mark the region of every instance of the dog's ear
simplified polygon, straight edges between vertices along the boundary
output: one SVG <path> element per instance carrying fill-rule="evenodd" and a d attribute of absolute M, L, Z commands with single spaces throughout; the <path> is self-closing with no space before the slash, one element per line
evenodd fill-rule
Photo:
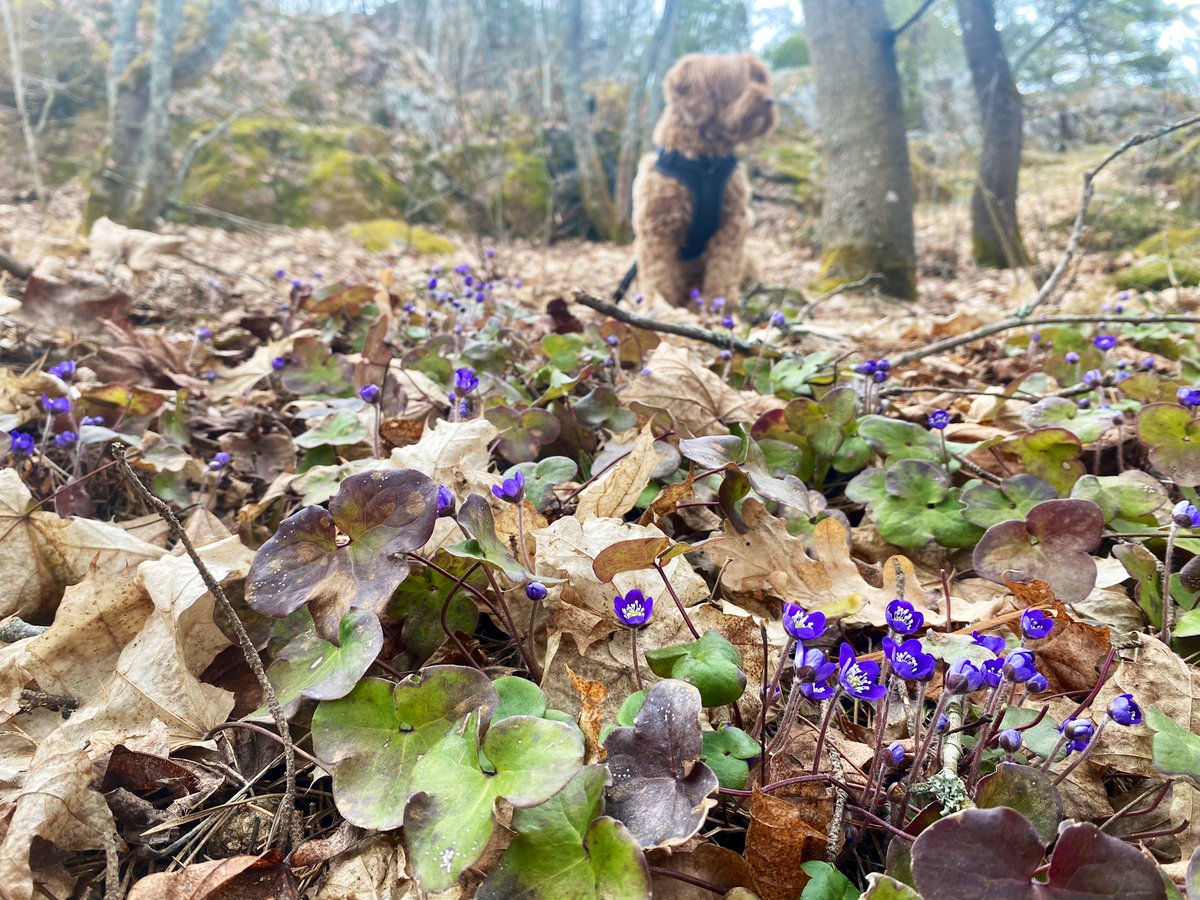
<path fill-rule="evenodd" d="M 768 67 L 755 55 L 751 53 L 745 53 L 742 58 L 749 78 L 752 82 L 763 85 L 769 84 L 770 78 L 770 72 Z"/>
<path fill-rule="evenodd" d="M 664 98 L 667 103 L 685 99 L 690 95 L 694 86 L 694 79 L 692 71 L 695 55 L 689 54 L 678 60 L 665 76 L 663 84 Z"/>

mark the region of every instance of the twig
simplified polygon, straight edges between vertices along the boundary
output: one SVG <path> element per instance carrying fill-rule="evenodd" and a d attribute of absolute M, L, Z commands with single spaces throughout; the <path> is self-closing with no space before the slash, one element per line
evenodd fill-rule
<path fill-rule="evenodd" d="M 1017 75 L 1035 52 L 1058 30 L 1081 11 L 1088 4 L 1090 0 L 1078 0 L 1075 4 L 1057 19 L 1028 46 L 1015 61 L 1011 68 L 1013 76 Z"/>
<path fill-rule="evenodd" d="M 104 833 L 105 867 L 105 887 L 104 900 L 121 900 L 120 860 L 117 843 L 117 835 L 115 830 L 109 829 Z"/>
<path fill-rule="evenodd" d="M 838 783 L 845 783 L 845 774 L 841 756 L 831 743 L 828 748 L 828 753 L 831 769 L 837 777 L 837 782 L 833 783 L 833 788 L 835 792 L 835 802 L 833 814 L 827 830 L 827 841 L 826 860 L 831 866 L 835 863 L 839 854 L 848 796 L 848 792 Z M 869 817 L 874 818 L 869 812 L 865 811 Z"/>
<path fill-rule="evenodd" d="M 892 36 L 893 40 L 898 39 L 904 32 L 918 21 L 928 10 L 936 0 L 926 0 L 909 18 L 893 31 Z"/>
<path fill-rule="evenodd" d="M 822 303 L 841 294 L 865 287 L 877 281 L 883 281 L 883 275 L 879 273 L 870 273 L 855 281 L 845 282 L 837 285 L 811 301 L 805 307 L 803 312 L 804 318 L 811 318 L 816 307 Z"/>
<path fill-rule="evenodd" d="M 275 690 L 267 676 L 257 651 L 245 628 L 219 583 L 207 568 L 179 521 L 168 505 L 145 487 L 133 472 L 126 459 L 124 445 L 116 441 L 111 450 L 122 475 L 140 498 L 151 506 L 167 524 L 171 532 L 180 542 L 218 606 L 228 619 L 235 633 L 248 665 L 258 681 L 277 728 L 282 745 L 285 768 L 285 792 L 273 821 L 268 843 L 272 843 L 278 838 L 281 850 L 286 853 L 291 843 L 300 840 L 299 821 L 293 813 L 297 791 L 296 776 L 296 754 L 287 721 Z"/>

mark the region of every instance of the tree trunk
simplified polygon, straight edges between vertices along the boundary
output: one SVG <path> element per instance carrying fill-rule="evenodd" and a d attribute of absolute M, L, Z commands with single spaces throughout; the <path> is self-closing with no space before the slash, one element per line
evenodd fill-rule
<path fill-rule="evenodd" d="M 815 81 L 817 111 L 825 168 L 821 230 L 823 246 L 821 276 L 826 288 L 875 274 L 881 277 L 881 288 L 888 294 L 909 300 L 916 292 L 912 183 L 894 41 L 881 0 L 802 0 Z"/>
<path fill-rule="evenodd" d="M 135 39 L 139 0 L 125 0 L 117 8 L 117 30 L 109 72 L 109 132 L 101 162 L 92 177 L 84 218 L 85 229 L 102 216 L 137 227 L 149 228 L 164 209 L 167 189 L 172 182 L 169 137 L 169 101 L 171 92 L 195 82 L 209 72 L 226 47 L 238 10 L 238 0 L 211 0 L 197 42 L 179 52 L 175 51 L 185 0 L 156 0 L 154 29 L 150 48 L 139 47 Z"/>
<path fill-rule="evenodd" d="M 642 146 L 642 139 L 645 132 L 645 115 L 644 100 L 648 91 L 652 95 L 665 72 L 670 48 L 673 44 L 681 3 L 677 0 L 666 0 L 663 13 L 645 57 L 644 67 L 631 89 L 623 129 L 615 183 L 615 198 L 618 238 L 625 241 L 632 237 L 632 184 Z"/>
<path fill-rule="evenodd" d="M 16 32 L 16 27 L 10 0 L 0 0 L 0 12 L 7 37 L 11 76 L 17 110 L 31 172 L 35 195 L 44 202 L 46 198 L 40 171 L 40 162 L 35 134 L 26 104 L 24 78 L 22 60 Z"/>
<path fill-rule="evenodd" d="M 1022 265 L 1027 259 L 1020 235 L 1016 208 L 1023 125 L 1022 99 L 1014 81 L 995 21 L 994 0 L 957 0 L 958 15 L 962 28 L 964 45 L 980 115 L 981 146 L 978 176 L 972 199 L 972 235 L 973 257 L 977 265 L 1004 268 Z"/>
<path fill-rule="evenodd" d="M 585 211 L 594 230 L 606 239 L 614 238 L 616 230 L 616 208 L 594 137 L 582 85 L 583 0 L 570 0 L 566 12 L 563 75 L 563 98 L 575 153 Z"/>

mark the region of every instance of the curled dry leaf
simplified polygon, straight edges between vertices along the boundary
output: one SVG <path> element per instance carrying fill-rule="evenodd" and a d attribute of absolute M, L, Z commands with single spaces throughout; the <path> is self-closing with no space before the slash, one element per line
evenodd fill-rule
<path fill-rule="evenodd" d="M 629 454 L 605 471 L 579 494 L 575 517 L 584 521 L 595 518 L 621 517 L 631 510 L 648 483 L 658 458 L 655 448 L 651 425 L 647 424 L 639 434 Z"/>
<path fill-rule="evenodd" d="M 278 850 L 272 850 L 260 856 L 245 855 L 189 865 L 178 871 L 153 874 L 141 879 L 129 892 L 129 900 L 219 900 L 226 897 L 269 897 L 275 900 L 293 900 L 300 897 L 298 882 Z"/>
<path fill-rule="evenodd" d="M 499 433 L 495 426 L 482 417 L 461 422 L 437 421 L 433 428 L 426 428 L 415 445 L 393 449 L 389 462 L 394 469 L 414 469 L 427 475 L 437 484 L 446 484 L 460 499 L 472 490 L 486 494 L 488 485 L 496 482 L 492 475 L 483 479 L 473 478 L 472 473 L 486 473 L 490 463 L 489 445 Z"/>
<path fill-rule="evenodd" d="M 793 802 L 761 792 L 755 785 L 750 808 L 750 822 L 746 836 L 746 858 L 752 873 L 757 891 L 764 900 L 792 900 L 800 895 L 810 878 L 800 867 L 807 861 L 823 858 L 827 844 L 827 834 L 806 821 L 799 807 Z"/>
<path fill-rule="evenodd" d="M 751 423 L 755 417 L 742 395 L 730 387 L 715 373 L 692 362 L 687 348 L 663 342 L 650 354 L 644 363 L 651 372 L 632 381 L 621 397 L 629 409 L 635 403 L 668 411 L 684 437 L 696 437 L 714 434 L 728 434 L 727 422 Z"/>

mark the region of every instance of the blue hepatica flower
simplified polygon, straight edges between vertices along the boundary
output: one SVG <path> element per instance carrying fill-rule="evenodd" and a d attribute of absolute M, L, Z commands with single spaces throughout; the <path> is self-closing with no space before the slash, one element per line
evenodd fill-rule
<path fill-rule="evenodd" d="M 771 315 L 769 321 L 771 326 L 783 329 L 786 326 L 787 322 L 786 316 L 780 311 L 776 310 Z"/>
<path fill-rule="evenodd" d="M 1089 720 L 1071 718 L 1064 721 L 1059 730 L 1067 739 L 1066 746 L 1069 752 L 1077 752 L 1085 750 L 1096 731 L 1095 725 Z"/>
<path fill-rule="evenodd" d="M 1109 350 L 1116 346 L 1117 340 L 1115 336 L 1109 335 L 1099 335 L 1094 338 L 1093 342 L 1096 347 L 1103 351 Z"/>
<path fill-rule="evenodd" d="M 1038 640 L 1047 636 L 1054 629 L 1054 620 L 1043 611 L 1035 609 L 1027 609 L 1022 614 L 1020 622 L 1021 631 L 1028 640 Z"/>
<path fill-rule="evenodd" d="M 75 376 L 77 369 L 77 363 L 73 360 L 66 360 L 48 368 L 48 372 L 64 381 L 71 381 Z"/>
<path fill-rule="evenodd" d="M 496 498 L 511 503 L 517 503 L 522 499 L 525 482 L 524 474 L 520 471 L 516 471 L 512 477 L 503 480 L 502 484 L 492 486 L 491 491 Z"/>
<path fill-rule="evenodd" d="M 463 367 L 455 370 L 454 385 L 458 393 L 465 396 L 478 387 L 479 380 L 474 369 L 470 367 Z"/>
<path fill-rule="evenodd" d="M 796 677 L 801 683 L 818 684 L 826 684 L 835 671 L 837 667 L 827 659 L 824 652 L 815 648 L 807 648 L 802 644 L 798 644 L 794 656 L 794 665 Z"/>
<path fill-rule="evenodd" d="M 896 674 L 904 680 L 925 680 L 931 677 L 936 667 L 936 660 L 933 654 L 925 653 L 919 639 L 911 638 L 898 645 L 890 636 L 883 639 L 883 650 Z"/>
<path fill-rule="evenodd" d="M 1185 500 L 1181 500 L 1172 508 L 1172 519 L 1174 523 L 1182 527 L 1195 528 L 1200 527 L 1200 510 L 1194 505 Z"/>
<path fill-rule="evenodd" d="M 1200 406 L 1200 391 L 1194 388 L 1184 387 L 1180 387 L 1177 391 L 1177 400 L 1186 407 L 1193 408 Z"/>
<path fill-rule="evenodd" d="M 545 599 L 548 594 L 548 590 L 541 582 L 533 581 L 526 585 L 525 592 L 527 598 L 533 602 L 539 602 Z"/>
<path fill-rule="evenodd" d="M 1037 674 L 1034 653 L 1027 649 L 1019 648 L 1008 653 L 1003 662 L 1003 672 L 1012 681 L 1018 683 L 1024 683 Z"/>
<path fill-rule="evenodd" d="M 811 641 L 820 637 L 826 631 L 826 617 L 824 613 L 817 611 L 809 613 L 796 604 L 789 602 L 784 605 L 783 618 L 783 625 L 786 632 L 789 636 L 799 641 Z"/>
<path fill-rule="evenodd" d="M 973 643 L 986 649 L 995 654 L 999 654 L 1005 649 L 1006 643 L 1003 637 L 988 635 L 982 635 L 977 631 L 972 631 Z"/>
<path fill-rule="evenodd" d="M 1000 683 L 1002 679 L 1003 665 L 1003 659 L 998 657 L 986 660 L 980 665 L 980 670 L 984 681 L 988 686 L 997 687 Z"/>
<path fill-rule="evenodd" d="M 944 680 L 945 688 L 953 694 L 963 694 L 972 692 L 979 689 L 983 685 L 984 675 L 980 668 L 967 658 L 963 657 L 952 662 L 948 668 Z"/>
<path fill-rule="evenodd" d="M 218 451 L 213 457 L 209 464 L 209 469 L 213 471 L 219 471 L 227 467 L 231 462 L 231 456 L 228 452 L 222 451 Z"/>
<path fill-rule="evenodd" d="M 860 700 L 875 701 L 883 697 L 887 691 L 878 682 L 880 671 L 879 663 L 872 661 L 858 661 L 854 651 L 849 643 L 843 642 L 839 651 L 838 679 L 843 689 L 853 697 Z"/>
<path fill-rule="evenodd" d="M 1016 752 L 1021 746 L 1023 742 L 1022 733 L 1015 729 L 1006 729 L 998 734 L 997 741 L 999 746 L 1009 754 Z"/>
<path fill-rule="evenodd" d="M 10 444 L 10 449 L 13 454 L 27 456 L 32 455 L 35 447 L 35 441 L 32 434 L 16 431 L 9 432 Z"/>
<path fill-rule="evenodd" d="M 448 487 L 444 485 L 439 485 L 436 500 L 436 512 L 439 517 L 449 515 L 453 515 L 455 511 L 455 497 Z"/>
<path fill-rule="evenodd" d="M 929 415 L 928 422 L 929 427 L 933 429 L 940 430 L 945 429 L 950 423 L 950 412 L 939 408 Z"/>
<path fill-rule="evenodd" d="M 1107 710 L 1108 716 L 1116 723 L 1125 726 L 1139 725 L 1143 719 L 1143 713 L 1131 694 L 1125 693 L 1117 696 L 1109 703 Z"/>
<path fill-rule="evenodd" d="M 1036 673 L 1025 682 L 1026 691 L 1030 693 L 1043 693 L 1049 689 L 1049 683 L 1047 678 L 1040 673 Z"/>
<path fill-rule="evenodd" d="M 46 412 L 52 414 L 63 414 L 70 411 L 70 400 L 66 397 L 52 398 L 43 393 L 41 397 L 41 405 Z"/>
<path fill-rule="evenodd" d="M 1078 353 L 1074 351 L 1067 351 L 1064 355 L 1064 361 L 1069 364 L 1074 364 L 1079 362 L 1080 358 Z"/>
<path fill-rule="evenodd" d="M 886 749 L 887 757 L 887 761 L 893 767 L 898 767 L 903 764 L 906 755 L 903 745 L 897 741 L 890 744 Z"/>
<path fill-rule="evenodd" d="M 68 430 L 55 435 L 54 440 L 55 447 L 62 449 L 72 446 L 78 439 L 78 435 L 73 431 Z"/>
<path fill-rule="evenodd" d="M 924 622 L 923 614 L 915 609 L 911 604 L 901 598 L 895 598 L 885 608 L 885 617 L 889 626 L 895 633 L 906 636 L 913 634 L 923 626 Z"/>
<path fill-rule="evenodd" d="M 628 591 L 623 596 L 619 595 L 614 598 L 614 611 L 621 624 L 630 628 L 639 628 L 647 622 L 652 614 L 654 603 L 653 597 L 645 595 L 637 588 Z"/>
<path fill-rule="evenodd" d="M 359 395 L 362 400 L 369 404 L 374 404 L 380 399 L 381 393 L 380 388 L 374 384 L 366 384 L 359 389 Z"/>

